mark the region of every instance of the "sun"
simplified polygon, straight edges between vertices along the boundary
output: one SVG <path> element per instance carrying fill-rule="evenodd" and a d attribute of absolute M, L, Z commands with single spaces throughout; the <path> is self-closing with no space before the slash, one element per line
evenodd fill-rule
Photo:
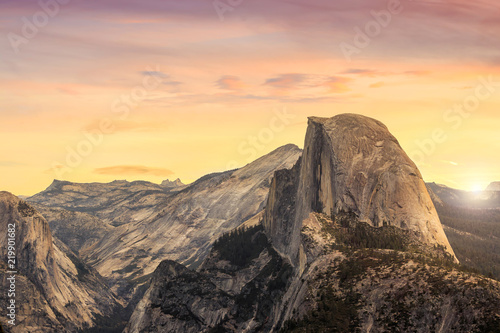
<path fill-rule="evenodd" d="M 476 193 L 481 192 L 482 192 L 484 188 L 482 184 L 476 183 L 471 185 L 471 191 Z"/>

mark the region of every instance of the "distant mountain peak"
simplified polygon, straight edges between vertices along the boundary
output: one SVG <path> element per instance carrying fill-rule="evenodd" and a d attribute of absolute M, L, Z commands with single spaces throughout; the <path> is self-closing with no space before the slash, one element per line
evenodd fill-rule
<path fill-rule="evenodd" d="M 500 191 L 500 181 L 495 181 L 497 182 L 492 182 L 486 189 L 486 191 Z"/>
<path fill-rule="evenodd" d="M 63 186 L 67 184 L 69 184 L 71 183 L 67 181 L 54 179 L 50 186 L 45 190 L 52 190 L 59 189 Z"/>
<path fill-rule="evenodd" d="M 186 185 L 178 178 L 176 180 L 172 181 L 168 180 L 170 179 L 164 180 L 161 184 L 161 186 L 167 188 L 174 188 L 184 186 Z"/>
<path fill-rule="evenodd" d="M 300 150 L 300 149 L 297 145 L 293 144 L 286 144 L 276 149 L 275 151 L 285 150 L 286 151 L 293 151 Z"/>

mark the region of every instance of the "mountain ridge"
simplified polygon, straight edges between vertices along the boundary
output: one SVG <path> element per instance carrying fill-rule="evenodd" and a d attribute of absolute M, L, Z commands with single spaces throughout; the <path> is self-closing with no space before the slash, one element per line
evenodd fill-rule
<path fill-rule="evenodd" d="M 285 145 L 239 169 L 205 175 L 191 184 L 167 191 L 156 184 L 136 182 L 117 182 L 93 185 L 58 182 L 56 188 L 62 188 L 62 192 L 44 191 L 28 199 L 45 213 L 55 232 L 77 251 L 87 263 L 98 270 L 101 275 L 107 278 L 115 292 L 130 301 L 140 294 L 140 287 L 163 259 L 176 260 L 189 266 L 197 266 L 209 252 L 212 242 L 224 232 L 229 231 L 257 215 L 263 210 L 270 182 L 275 170 L 293 166 L 302 151 L 296 145 Z M 86 193 L 96 186 L 100 187 L 98 193 Z M 72 190 L 76 188 L 80 191 L 76 197 Z M 123 222 L 116 224 L 115 218 Z"/>

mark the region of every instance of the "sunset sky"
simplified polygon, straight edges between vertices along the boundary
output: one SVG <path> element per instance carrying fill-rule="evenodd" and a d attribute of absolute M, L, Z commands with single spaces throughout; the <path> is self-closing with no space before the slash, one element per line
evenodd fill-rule
<path fill-rule="evenodd" d="M 99 1 L 87 0 L 0 0 L 0 189 L 19 195 L 32 195 L 46 188 L 55 179 L 83 182 L 107 182 L 117 179 L 146 180 L 158 183 L 167 178 L 191 182 L 208 173 L 242 166 L 284 144 L 293 143 L 302 148 L 309 115 L 329 117 L 342 113 L 357 113 L 376 118 L 385 123 L 420 169 L 425 179 L 467 190 L 481 189 L 493 181 L 500 181 L 500 9 L 499 0 L 431 0 L 427 1 L 331 0 L 118 0 Z"/>

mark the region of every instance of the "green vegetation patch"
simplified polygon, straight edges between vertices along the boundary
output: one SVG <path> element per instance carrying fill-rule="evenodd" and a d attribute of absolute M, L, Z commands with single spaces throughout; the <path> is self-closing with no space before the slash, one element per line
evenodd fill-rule
<path fill-rule="evenodd" d="M 20 200 L 18 204 L 18 210 L 22 217 L 30 217 L 36 214 L 36 210 L 24 201 Z"/>
<path fill-rule="evenodd" d="M 317 304 L 317 308 L 313 310 L 300 321 L 291 320 L 286 322 L 280 332 L 330 332 L 334 333 L 355 332 L 359 325 L 359 318 L 358 314 L 360 295 L 352 291 L 343 297 L 338 296 L 331 287 L 322 291 Z"/>
<path fill-rule="evenodd" d="M 267 238 L 263 232 L 263 226 L 259 224 L 256 226 L 248 228 L 240 228 L 223 235 L 214 243 L 213 250 L 217 251 L 221 260 L 228 260 L 233 265 L 244 267 L 251 263 L 251 261 L 257 258 L 263 250 L 269 246 L 269 243 Z"/>
<path fill-rule="evenodd" d="M 410 241 L 412 236 L 410 232 L 393 226 L 385 225 L 381 227 L 374 227 L 364 222 L 359 222 L 357 216 L 351 212 L 343 212 L 331 216 L 331 219 L 321 214 L 315 215 L 322 226 L 322 233 L 330 235 L 334 237 L 338 246 L 347 246 L 356 249 L 368 248 L 381 249 L 391 249 L 401 251 L 407 251 L 410 246 Z"/>

